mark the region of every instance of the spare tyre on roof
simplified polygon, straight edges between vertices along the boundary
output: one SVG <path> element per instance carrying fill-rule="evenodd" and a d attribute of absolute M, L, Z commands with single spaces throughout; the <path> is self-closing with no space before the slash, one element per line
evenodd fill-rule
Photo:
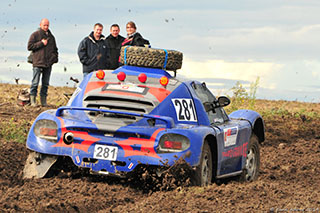
<path fill-rule="evenodd" d="M 125 46 L 121 48 L 120 61 L 122 64 L 127 65 L 147 67 L 155 68 L 159 68 L 167 70 L 172 70 L 174 71 L 181 68 L 182 65 L 183 55 L 181 52 L 173 50 L 160 49 L 144 47 L 132 46 Z"/>

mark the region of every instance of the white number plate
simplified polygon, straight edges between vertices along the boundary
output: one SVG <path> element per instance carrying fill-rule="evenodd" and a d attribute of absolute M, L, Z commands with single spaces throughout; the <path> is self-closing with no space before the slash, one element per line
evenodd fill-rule
<path fill-rule="evenodd" d="M 118 151 L 118 147 L 112 146 L 102 145 L 96 144 L 94 150 L 94 154 L 93 158 L 106 160 L 110 160 L 112 161 L 116 160 Z"/>
<path fill-rule="evenodd" d="M 126 85 L 110 84 L 108 85 L 107 85 L 106 89 L 111 90 L 122 90 L 131 92 L 142 93 L 144 92 L 145 88 L 136 86 L 137 85 L 129 85 L 131 84 Z"/>
<path fill-rule="evenodd" d="M 192 99 L 186 99 L 180 98 L 182 99 L 172 99 L 172 102 L 175 108 L 176 113 L 178 122 L 179 121 L 192 121 L 197 122 L 197 116 L 195 110 L 194 104 Z"/>

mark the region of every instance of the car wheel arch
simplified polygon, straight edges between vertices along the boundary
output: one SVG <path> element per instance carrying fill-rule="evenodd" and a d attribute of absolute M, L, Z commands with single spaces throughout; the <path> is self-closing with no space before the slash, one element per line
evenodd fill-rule
<path fill-rule="evenodd" d="M 260 143 L 264 141 L 265 139 L 265 128 L 263 119 L 260 117 L 256 119 L 254 123 L 253 128 L 252 130 L 255 135 L 257 136 Z"/>
<path fill-rule="evenodd" d="M 216 179 L 217 171 L 218 155 L 217 140 L 215 136 L 210 134 L 205 137 L 203 144 L 207 142 L 210 148 L 210 149 L 212 156 L 213 166 L 212 173 L 213 171 L 212 177 L 212 181 L 214 181 Z"/>

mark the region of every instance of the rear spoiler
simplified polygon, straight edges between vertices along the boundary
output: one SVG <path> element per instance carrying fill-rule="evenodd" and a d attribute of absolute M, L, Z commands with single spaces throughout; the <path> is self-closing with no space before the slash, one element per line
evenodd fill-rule
<path fill-rule="evenodd" d="M 92 111 L 104 113 L 110 113 L 128 115 L 132 116 L 141 117 L 155 119 L 160 120 L 165 122 L 167 128 L 171 128 L 175 127 L 175 125 L 174 121 L 171 117 L 165 116 L 154 115 L 144 114 L 135 113 L 118 111 L 102 109 L 91 108 L 77 107 L 63 106 L 65 107 L 59 107 L 56 112 L 56 116 L 60 117 L 61 116 L 63 111 L 66 110 L 71 110 L 88 111 Z"/>

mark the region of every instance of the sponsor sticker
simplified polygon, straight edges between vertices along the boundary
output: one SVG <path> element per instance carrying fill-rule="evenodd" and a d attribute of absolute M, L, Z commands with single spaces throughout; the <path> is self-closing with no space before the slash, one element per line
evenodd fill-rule
<path fill-rule="evenodd" d="M 134 164 L 131 162 L 128 167 L 128 169 L 131 169 L 132 168 Z"/>
<path fill-rule="evenodd" d="M 247 148 L 248 142 L 244 143 L 241 147 L 241 145 L 237 147 L 235 147 L 225 152 L 222 152 L 222 156 L 225 157 L 230 158 L 239 157 L 241 156 L 246 157 L 247 155 Z"/>
<path fill-rule="evenodd" d="M 230 128 L 224 129 L 224 143 L 225 147 L 231 146 L 236 144 L 237 137 L 238 133 L 238 127 L 234 127 Z"/>
<path fill-rule="evenodd" d="M 145 89 L 144 87 L 140 87 L 136 85 L 132 84 L 109 84 L 107 85 L 106 85 L 105 89 L 108 90 L 116 90 L 129 92 L 138 93 L 142 93 L 140 94 L 144 93 Z"/>
<path fill-rule="evenodd" d="M 79 165 L 80 162 L 80 160 L 79 156 L 76 156 L 76 161 Z"/>

